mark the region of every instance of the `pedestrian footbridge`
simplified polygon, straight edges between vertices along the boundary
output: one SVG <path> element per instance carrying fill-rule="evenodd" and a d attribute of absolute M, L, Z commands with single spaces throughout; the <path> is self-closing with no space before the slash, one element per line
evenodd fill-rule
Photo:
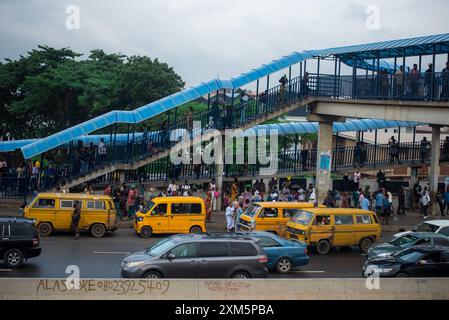
<path fill-rule="evenodd" d="M 170 171 L 168 167 L 159 165 L 168 161 L 170 153 L 179 151 L 173 148 L 177 141 L 170 141 L 170 134 L 175 130 L 188 129 L 194 142 L 197 136 L 192 122 L 199 123 L 199 129 L 204 138 L 209 138 L 228 129 L 249 129 L 267 122 L 296 109 L 307 106 L 309 120 L 318 122 L 319 143 L 316 150 L 309 150 L 307 171 L 316 169 L 322 154 L 332 154 L 328 170 L 341 171 L 353 168 L 354 150 L 341 151 L 331 145 L 333 123 L 343 122 L 350 118 L 366 118 L 421 123 L 435 126 L 431 154 L 436 163 L 431 163 L 433 168 L 445 158 L 444 151 L 440 145 L 439 130 L 441 126 L 449 126 L 449 68 L 437 70 L 437 61 L 442 56 L 449 61 L 449 34 L 413 38 L 293 53 L 228 80 L 215 79 L 177 93 L 131 111 L 114 111 L 42 139 L 15 142 L 14 148 L 20 148 L 25 159 L 40 157 L 50 160 L 53 179 L 45 188 L 53 188 L 63 180 L 70 186 L 75 186 L 92 180 L 113 175 L 129 175 L 154 165 L 158 174 L 167 176 Z M 295 173 L 301 163 L 300 150 L 284 151 L 279 154 L 281 172 Z M 98 149 L 79 144 L 78 141 L 91 134 L 109 137 L 106 141 L 106 153 L 98 154 Z M 365 153 L 365 166 L 377 167 L 389 159 L 389 154 L 381 156 L 377 153 L 385 147 L 375 146 L 375 151 Z M 401 146 L 402 165 L 413 163 L 420 160 L 418 144 L 411 147 Z M 153 119 L 166 119 L 166 124 L 138 135 L 136 125 Z M 187 116 L 178 112 L 182 106 L 202 98 L 204 108 Z M 244 165 L 223 166 L 225 176 L 255 174 L 249 166 L 247 173 L 241 171 Z M 255 95 L 246 95 L 242 89 L 252 84 L 256 89 Z M 433 60 L 433 66 L 426 70 L 423 64 L 423 57 Z M 207 170 L 210 177 L 214 174 L 221 176 L 221 167 Z M 286 76 L 280 85 L 276 76 L 284 71 Z M 321 175 L 317 189 L 327 191 L 326 184 L 320 185 Z M 126 141 L 119 138 L 126 134 Z M 325 74 L 322 70 L 334 70 Z M 198 172 L 197 166 L 192 172 Z"/>

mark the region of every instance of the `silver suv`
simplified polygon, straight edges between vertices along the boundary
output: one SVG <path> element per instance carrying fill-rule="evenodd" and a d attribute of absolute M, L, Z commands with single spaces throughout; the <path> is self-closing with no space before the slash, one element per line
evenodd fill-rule
<path fill-rule="evenodd" d="M 149 249 L 131 254 L 121 262 L 121 275 L 125 278 L 232 278 L 236 279 L 255 278 L 266 278 L 268 274 L 267 264 L 268 258 L 263 250 L 254 239 L 247 237 L 237 237 L 231 238 L 216 234 L 190 234 L 186 235 L 177 235 L 161 240 Z"/>

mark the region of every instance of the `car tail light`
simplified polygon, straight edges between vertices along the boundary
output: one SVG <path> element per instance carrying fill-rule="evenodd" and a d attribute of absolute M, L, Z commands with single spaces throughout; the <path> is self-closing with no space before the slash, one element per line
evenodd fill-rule
<path fill-rule="evenodd" d="M 38 246 L 39 245 L 39 241 L 36 237 L 34 240 L 33 238 L 33 246 Z"/>
<path fill-rule="evenodd" d="M 259 263 L 266 263 L 268 262 L 268 258 L 267 256 L 263 256 L 258 259 Z"/>

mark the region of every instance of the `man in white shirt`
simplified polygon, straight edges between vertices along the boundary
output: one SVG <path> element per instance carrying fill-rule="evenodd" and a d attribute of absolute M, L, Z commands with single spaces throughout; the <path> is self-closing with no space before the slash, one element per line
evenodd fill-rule
<path fill-rule="evenodd" d="M 354 172 L 354 182 L 356 190 L 360 189 L 359 188 L 361 177 L 361 173 L 357 171 L 358 172 Z"/>
<path fill-rule="evenodd" d="M 98 145 L 98 151 L 99 159 L 100 161 L 104 161 L 106 159 L 106 155 L 107 151 L 106 146 L 104 142 L 104 138 L 101 138 L 101 139 Z"/>
<path fill-rule="evenodd" d="M 189 185 L 187 180 L 186 180 L 184 185 L 182 186 L 183 196 L 187 196 L 185 197 L 189 196 L 189 192 L 191 189 L 190 185 Z"/>
<path fill-rule="evenodd" d="M 175 180 L 172 180 L 171 184 L 168 186 L 167 193 L 169 195 L 175 195 L 177 194 L 177 190 L 178 188 L 175 182 Z"/>
<path fill-rule="evenodd" d="M 235 224 L 234 213 L 235 215 L 235 203 L 231 202 L 226 209 L 225 214 L 226 219 L 227 223 L 227 232 L 232 232 L 230 231 L 234 230 Z"/>

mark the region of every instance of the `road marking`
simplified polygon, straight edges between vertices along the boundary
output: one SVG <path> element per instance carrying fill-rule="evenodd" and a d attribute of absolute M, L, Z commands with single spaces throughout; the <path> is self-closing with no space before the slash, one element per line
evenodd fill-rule
<path fill-rule="evenodd" d="M 291 271 L 291 273 L 325 273 L 325 271 Z"/>
<path fill-rule="evenodd" d="M 11 269 L 0 269 L 0 272 L 10 272 L 13 270 Z"/>
<path fill-rule="evenodd" d="M 130 252 L 93 252 L 93 254 L 112 254 L 121 255 L 130 254 Z"/>

